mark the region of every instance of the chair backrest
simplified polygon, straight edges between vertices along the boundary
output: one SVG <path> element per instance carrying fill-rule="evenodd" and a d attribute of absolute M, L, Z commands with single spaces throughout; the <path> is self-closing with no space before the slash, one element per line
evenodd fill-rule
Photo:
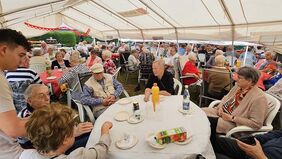
<path fill-rule="evenodd" d="M 46 71 L 46 65 L 43 63 L 34 63 L 30 65 L 29 68 L 33 70 L 39 74 L 45 71 Z"/>
<path fill-rule="evenodd" d="M 121 67 L 118 67 L 113 75 L 113 78 L 116 79 L 117 79 L 119 72 L 121 69 Z"/>
<path fill-rule="evenodd" d="M 200 54 L 202 53 L 198 54 L 198 58 L 200 62 L 206 62 L 206 55 L 204 54 Z"/>
<path fill-rule="evenodd" d="M 82 73 L 78 73 L 78 77 L 79 85 L 81 89 L 81 91 L 82 91 L 84 83 L 92 76 L 92 72 L 86 72 Z"/>
<path fill-rule="evenodd" d="M 176 90 L 177 88 L 178 86 L 178 88 L 177 95 L 181 95 L 182 89 L 182 85 L 180 81 L 175 78 L 173 78 L 174 82 L 174 90 Z"/>
<path fill-rule="evenodd" d="M 266 93 L 265 94 L 267 99 L 268 105 L 267 115 L 265 121 L 264 120 L 264 125 L 271 125 L 272 122 L 279 110 L 281 105 L 280 101 L 271 95 Z"/>

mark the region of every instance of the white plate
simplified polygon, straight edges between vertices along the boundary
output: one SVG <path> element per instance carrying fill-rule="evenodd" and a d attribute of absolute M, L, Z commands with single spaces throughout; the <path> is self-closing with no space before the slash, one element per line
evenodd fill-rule
<path fill-rule="evenodd" d="M 188 137 L 185 141 L 181 142 L 177 141 L 178 142 L 174 142 L 175 144 L 180 145 L 185 145 L 191 142 L 192 138 L 192 136 Z"/>
<path fill-rule="evenodd" d="M 60 72 L 64 71 L 62 69 L 58 69 L 59 73 Z"/>
<path fill-rule="evenodd" d="M 117 101 L 119 102 L 116 103 L 123 105 L 124 105 L 128 104 L 132 102 L 130 99 L 126 98 L 123 98 Z"/>
<path fill-rule="evenodd" d="M 47 80 L 51 80 L 56 79 L 56 76 L 51 76 L 46 78 Z"/>
<path fill-rule="evenodd" d="M 166 144 L 160 145 L 162 144 L 157 143 L 157 141 L 155 139 L 155 133 L 149 133 L 147 136 L 146 140 L 151 147 L 158 149 L 164 149 L 166 146 Z"/>
<path fill-rule="evenodd" d="M 129 116 L 129 113 L 126 111 L 121 111 L 117 113 L 116 114 L 114 118 L 115 120 L 120 121 L 124 121 L 128 120 Z"/>
<path fill-rule="evenodd" d="M 183 114 L 186 115 L 191 115 L 192 113 L 191 107 L 188 111 L 184 111 L 183 108 L 179 108 L 178 111 Z"/>
<path fill-rule="evenodd" d="M 126 141 L 123 139 L 121 139 L 115 142 L 115 144 L 117 148 L 125 150 L 125 149 L 129 149 L 135 146 L 138 142 L 138 140 L 136 136 L 133 136 L 131 135 L 128 140 L 130 141 Z"/>
<path fill-rule="evenodd" d="M 139 120 L 134 117 L 134 115 L 133 115 L 129 117 L 127 121 L 128 121 L 128 123 L 132 124 L 136 124 L 142 122 L 144 120 L 144 116 L 140 115 L 140 119 Z"/>

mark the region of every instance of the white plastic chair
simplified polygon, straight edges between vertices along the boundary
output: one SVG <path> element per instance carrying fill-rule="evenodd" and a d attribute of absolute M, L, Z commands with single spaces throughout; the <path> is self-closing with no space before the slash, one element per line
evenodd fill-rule
<path fill-rule="evenodd" d="M 260 132 L 267 132 L 273 130 L 272 122 L 280 108 L 280 101 L 271 95 L 266 93 L 265 93 L 268 103 L 268 110 L 266 118 L 263 125 L 260 129 L 256 130 L 250 127 L 246 126 L 238 126 L 232 129 L 228 132 L 227 132 L 225 136 L 227 137 L 231 137 L 231 135 L 240 132 L 251 132 L 255 133 Z M 220 100 L 215 100 L 217 101 L 214 101 L 208 106 L 212 108 L 213 107 L 217 104 L 220 103 Z"/>
<path fill-rule="evenodd" d="M 119 72 L 121 69 L 121 67 L 118 67 L 113 75 L 113 78 L 116 79 L 117 79 Z"/>
<path fill-rule="evenodd" d="M 182 85 L 180 81 L 175 78 L 173 78 L 174 82 L 174 89 L 176 90 L 177 85 L 178 86 L 178 90 L 177 95 L 181 95 L 182 89 Z"/>

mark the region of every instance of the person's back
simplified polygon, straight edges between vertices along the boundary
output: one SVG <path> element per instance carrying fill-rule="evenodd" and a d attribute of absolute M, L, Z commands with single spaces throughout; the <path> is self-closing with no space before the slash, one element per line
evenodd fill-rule
<path fill-rule="evenodd" d="M 106 122 L 102 125 L 101 130 L 101 135 L 100 140 L 97 144 L 93 144 L 89 149 L 85 148 L 78 148 L 73 151 L 68 155 L 63 154 L 67 149 L 73 145 L 75 138 L 74 127 L 78 121 L 76 120 L 78 116 L 75 111 L 68 107 L 58 104 L 51 104 L 53 105 L 46 106 L 33 112 L 28 121 L 26 125 L 27 135 L 31 141 L 35 149 L 28 149 L 24 150 L 19 159 L 47 159 L 51 158 L 58 159 L 81 159 L 79 158 L 88 159 L 96 158 L 99 159 L 105 159 L 107 155 L 108 149 L 110 145 L 111 141 L 109 134 L 109 130 L 112 128 L 112 123 Z"/>

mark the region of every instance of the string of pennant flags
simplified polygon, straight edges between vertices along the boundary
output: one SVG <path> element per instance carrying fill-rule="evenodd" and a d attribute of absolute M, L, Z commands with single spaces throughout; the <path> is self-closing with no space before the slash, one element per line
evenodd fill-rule
<path fill-rule="evenodd" d="M 51 31 L 64 30 L 70 31 L 74 32 L 77 36 L 84 36 L 82 37 L 88 36 L 91 30 L 88 28 L 86 32 L 82 33 L 76 30 L 68 28 L 69 27 L 64 27 L 50 28 L 39 26 L 31 24 L 27 22 L 24 22 L 25 25 L 31 28 L 33 28 L 39 30 Z"/>

